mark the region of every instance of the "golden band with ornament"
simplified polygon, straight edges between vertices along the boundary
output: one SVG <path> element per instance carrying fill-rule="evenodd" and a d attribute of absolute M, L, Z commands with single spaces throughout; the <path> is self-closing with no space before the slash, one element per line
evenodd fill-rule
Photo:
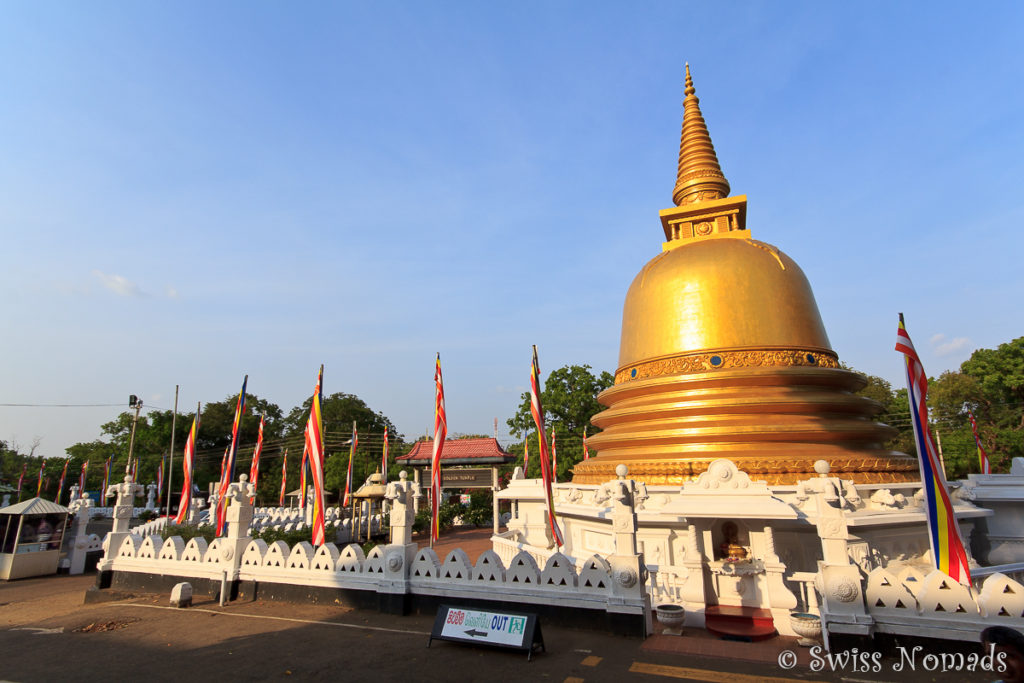
<path fill-rule="evenodd" d="M 716 458 L 695 458 L 673 461 L 632 460 L 610 458 L 606 460 L 595 458 L 577 463 L 573 470 L 573 484 L 601 484 L 616 478 L 615 468 L 620 462 L 628 465 L 629 478 L 651 485 L 677 485 L 696 480 Z M 828 458 L 831 467 L 830 476 L 855 480 L 859 483 L 897 483 L 920 482 L 917 459 L 909 456 L 895 457 L 846 457 Z M 739 470 L 746 472 L 755 481 L 763 481 L 770 485 L 789 485 L 819 476 L 814 469 L 814 463 L 819 457 L 770 458 L 753 456 L 731 456 L 732 460 Z"/>
<path fill-rule="evenodd" d="M 814 350 L 786 349 L 737 350 L 735 351 L 703 352 L 670 357 L 634 364 L 618 370 L 615 377 L 616 384 L 637 380 L 669 375 L 710 372 L 723 369 L 753 367 L 800 366 L 810 367 L 839 368 L 838 356 L 834 353 Z"/>

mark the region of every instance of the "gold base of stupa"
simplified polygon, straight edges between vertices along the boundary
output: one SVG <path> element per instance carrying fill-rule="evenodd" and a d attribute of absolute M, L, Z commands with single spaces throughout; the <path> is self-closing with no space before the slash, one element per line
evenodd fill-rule
<path fill-rule="evenodd" d="M 837 367 L 820 367 L 818 358 L 806 357 L 807 366 L 745 367 L 621 381 L 601 394 L 600 401 L 609 408 L 592 419 L 604 431 L 589 438 L 588 444 L 598 455 L 575 466 L 573 483 L 598 484 L 613 479 L 616 464 L 627 464 L 630 478 L 652 485 L 678 485 L 697 478 L 715 458 L 728 458 L 753 479 L 773 485 L 790 484 L 817 476 L 813 466 L 817 460 L 829 461 L 832 475 L 860 483 L 895 483 L 920 481 L 916 459 L 882 447 L 896 431 L 871 419 L 880 410 L 876 402 L 853 393 L 865 383 L 861 375 Z"/>

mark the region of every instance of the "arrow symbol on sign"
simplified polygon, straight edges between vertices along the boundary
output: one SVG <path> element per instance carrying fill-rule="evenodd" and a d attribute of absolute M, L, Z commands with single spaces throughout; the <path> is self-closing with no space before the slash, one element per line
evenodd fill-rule
<path fill-rule="evenodd" d="M 482 636 L 486 636 L 489 632 L 474 630 L 476 629 L 472 629 L 464 632 L 468 635 L 472 637 Z"/>

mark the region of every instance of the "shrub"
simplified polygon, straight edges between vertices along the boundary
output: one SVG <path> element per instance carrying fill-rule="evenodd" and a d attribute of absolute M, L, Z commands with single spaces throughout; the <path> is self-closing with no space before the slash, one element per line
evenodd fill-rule
<path fill-rule="evenodd" d="M 164 540 L 177 535 L 187 542 L 193 538 L 197 537 L 201 537 L 205 539 L 207 543 L 211 543 L 216 536 L 216 529 L 211 525 L 204 525 L 197 527 L 189 525 L 177 525 L 169 524 L 160 532 L 161 536 Z"/>
<path fill-rule="evenodd" d="M 258 532 L 254 529 L 249 533 L 253 538 L 262 540 L 269 545 L 277 541 L 284 541 L 290 548 L 301 542 L 312 543 L 312 528 L 307 528 L 289 531 L 267 527 Z"/>

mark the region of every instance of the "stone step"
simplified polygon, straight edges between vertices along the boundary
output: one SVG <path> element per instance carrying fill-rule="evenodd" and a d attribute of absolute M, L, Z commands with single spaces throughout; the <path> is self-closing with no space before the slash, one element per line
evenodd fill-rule
<path fill-rule="evenodd" d="M 770 611 L 766 609 L 740 606 L 718 605 L 706 607 L 705 612 L 705 627 L 707 631 L 722 638 L 739 640 L 748 642 L 762 640 L 773 637 L 776 633 L 772 616 Z"/>

